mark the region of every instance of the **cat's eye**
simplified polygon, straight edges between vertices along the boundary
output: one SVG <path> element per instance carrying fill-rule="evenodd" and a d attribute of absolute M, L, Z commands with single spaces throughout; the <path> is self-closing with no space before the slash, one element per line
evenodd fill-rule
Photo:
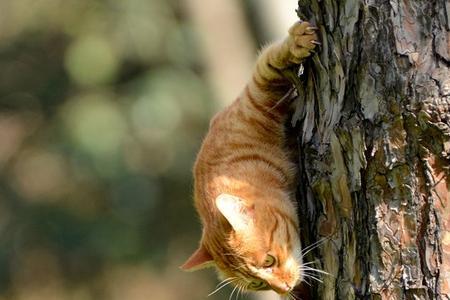
<path fill-rule="evenodd" d="M 266 287 L 266 283 L 264 281 L 260 280 L 255 280 L 251 282 L 248 287 L 252 289 L 261 289 L 265 287 Z"/>
<path fill-rule="evenodd" d="M 263 263 L 263 267 L 266 268 L 272 267 L 276 262 L 276 261 L 275 257 L 269 254 L 268 254 L 265 259 Z"/>

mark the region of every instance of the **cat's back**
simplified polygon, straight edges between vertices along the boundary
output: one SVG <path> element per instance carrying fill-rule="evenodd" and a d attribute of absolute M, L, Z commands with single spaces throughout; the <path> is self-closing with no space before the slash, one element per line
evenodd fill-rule
<path fill-rule="evenodd" d="M 283 124 L 274 123 L 269 120 L 255 120 L 254 113 L 246 111 L 245 105 L 239 99 L 231 105 L 215 115 L 210 122 L 210 127 L 201 147 L 194 167 L 195 195 L 196 199 L 215 198 L 219 193 L 226 192 L 242 193 L 249 192 L 247 188 L 257 189 L 266 188 L 267 185 L 274 187 L 287 188 L 293 178 L 295 170 L 284 148 Z M 262 127 L 260 126 L 270 126 L 270 128 Z"/>

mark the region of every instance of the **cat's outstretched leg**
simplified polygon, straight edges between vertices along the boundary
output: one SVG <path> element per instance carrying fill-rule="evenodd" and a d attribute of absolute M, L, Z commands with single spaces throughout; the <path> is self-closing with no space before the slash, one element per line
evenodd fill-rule
<path fill-rule="evenodd" d="M 264 50 L 259 57 L 250 87 L 251 89 L 255 89 L 259 92 L 271 94 L 282 94 L 286 92 L 291 85 L 285 75 L 285 71 L 305 60 L 311 53 L 317 44 L 316 28 L 309 23 L 299 21 L 290 28 L 288 37 L 282 41 L 271 45 Z"/>

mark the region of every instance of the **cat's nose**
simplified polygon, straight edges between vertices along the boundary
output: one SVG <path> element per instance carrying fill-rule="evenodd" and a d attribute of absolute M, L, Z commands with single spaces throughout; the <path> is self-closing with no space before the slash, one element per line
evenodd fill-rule
<path fill-rule="evenodd" d="M 291 289 L 291 287 L 286 283 L 284 283 L 281 288 L 282 288 L 282 290 L 286 293 L 290 291 Z"/>

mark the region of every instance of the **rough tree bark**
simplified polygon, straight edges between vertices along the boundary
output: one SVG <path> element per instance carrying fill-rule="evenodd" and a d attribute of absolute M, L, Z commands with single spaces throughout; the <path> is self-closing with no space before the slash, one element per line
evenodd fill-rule
<path fill-rule="evenodd" d="M 450 38 L 450 4 L 448 0 L 300 0 L 298 13 L 300 18 L 317 24 L 322 40 L 321 49 L 306 66 L 303 82 L 293 121 L 297 126 L 300 173 L 298 193 L 302 238 L 305 246 L 323 238 L 327 239 L 308 256 L 306 260 L 316 260 L 316 266 L 331 274 L 322 278 L 323 284 L 313 284 L 308 297 L 305 293 L 299 294 L 305 298 L 320 299 L 450 299 Z"/>

